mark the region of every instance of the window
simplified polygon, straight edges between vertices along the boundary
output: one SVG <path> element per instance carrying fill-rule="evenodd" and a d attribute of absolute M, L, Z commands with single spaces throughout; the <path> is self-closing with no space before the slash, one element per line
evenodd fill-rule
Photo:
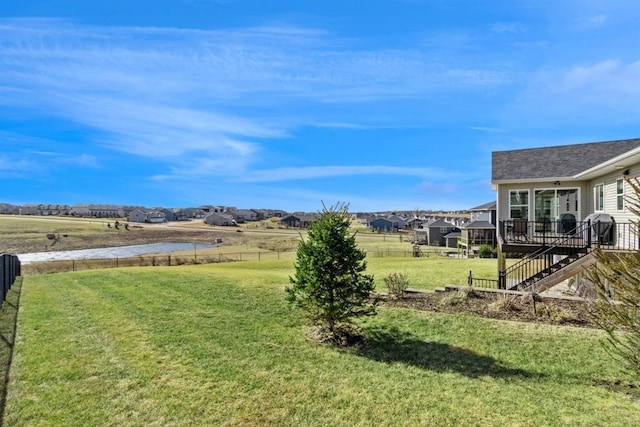
<path fill-rule="evenodd" d="M 597 211 L 603 211 L 604 209 L 604 184 L 599 184 L 594 186 L 594 210 Z"/>
<path fill-rule="evenodd" d="M 623 179 L 618 179 L 616 183 L 617 208 L 618 211 L 624 210 L 624 183 Z"/>
<path fill-rule="evenodd" d="M 529 219 L 529 190 L 511 190 L 509 199 L 510 203 L 509 206 L 510 218 L 520 218 Z"/>

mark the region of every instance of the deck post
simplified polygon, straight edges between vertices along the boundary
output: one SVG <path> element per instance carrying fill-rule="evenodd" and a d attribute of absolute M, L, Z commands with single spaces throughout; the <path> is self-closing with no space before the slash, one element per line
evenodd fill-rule
<path fill-rule="evenodd" d="M 506 289 L 506 286 L 503 273 L 506 269 L 506 259 L 505 254 L 502 250 L 501 244 L 498 244 L 497 248 L 498 264 L 497 262 L 498 276 L 498 289 Z"/>

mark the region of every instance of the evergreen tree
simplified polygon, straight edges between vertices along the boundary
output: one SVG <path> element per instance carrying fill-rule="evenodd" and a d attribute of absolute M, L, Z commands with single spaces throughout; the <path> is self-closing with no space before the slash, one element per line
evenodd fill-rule
<path fill-rule="evenodd" d="M 374 279 L 372 275 L 366 275 L 366 253 L 356 245 L 355 233 L 349 231 L 351 220 L 347 205 L 341 204 L 328 208 L 323 203 L 323 209 L 314 221 L 308 227 L 308 237 L 299 243 L 295 268 L 295 275 L 289 279 L 292 286 L 286 289 L 288 301 L 303 309 L 316 324 L 333 339 L 337 338 L 351 323 L 353 319 L 361 316 L 374 315 L 376 311 L 377 300 L 371 297 L 374 287 Z"/>

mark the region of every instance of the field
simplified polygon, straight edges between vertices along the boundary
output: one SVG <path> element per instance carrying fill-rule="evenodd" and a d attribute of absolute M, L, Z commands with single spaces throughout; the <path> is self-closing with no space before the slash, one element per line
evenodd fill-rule
<path fill-rule="evenodd" d="M 8 377 L 3 426 L 59 425 L 72 426 L 200 426 L 204 425 L 281 426 L 389 426 L 407 425 L 548 426 L 580 425 L 637 426 L 640 402 L 637 380 L 621 370 L 599 346 L 604 334 L 594 329 L 494 320 L 463 313 L 451 314 L 382 306 L 378 315 L 360 322 L 368 338 L 362 345 L 348 349 L 323 346 L 307 338 L 308 330 L 303 316 L 285 303 L 283 290 L 293 272 L 294 252 L 287 259 L 169 267 L 137 267 L 25 276 L 11 290 L 0 319 L 2 356 L 4 362 L 14 353 Z M 450 283 L 465 284 L 469 269 L 486 278 L 495 275 L 495 260 L 465 260 L 435 256 L 416 258 L 384 254 L 409 245 L 389 236 L 361 233 L 358 242 L 375 256 L 368 257 L 368 272 L 375 275 L 378 288 L 382 290 L 382 277 L 397 270 L 409 274 L 412 287 L 430 289 Z M 297 234 L 287 231 L 244 230 L 239 241 L 216 250 L 239 250 L 281 244 Z M 262 232 L 263 239 L 250 237 Z"/>

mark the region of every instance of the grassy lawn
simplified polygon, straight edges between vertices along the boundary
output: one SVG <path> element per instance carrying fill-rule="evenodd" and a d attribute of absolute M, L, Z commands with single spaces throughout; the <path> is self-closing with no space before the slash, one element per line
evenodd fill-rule
<path fill-rule="evenodd" d="M 173 267 L 114 269 L 24 277 L 5 414 L 4 426 L 62 425 L 67 426 L 199 426 L 207 425 L 280 426 L 516 425 L 527 426 L 554 425 L 614 426 L 637 425 L 640 400 L 625 393 L 624 385 L 632 382 L 605 354 L 598 343 L 602 335 L 594 330 L 493 321 L 464 315 L 450 315 L 381 308 L 379 316 L 362 322 L 370 340 L 358 348 L 344 350 L 318 345 L 306 339 L 304 320 L 284 302 L 283 288 L 292 272 L 293 260 Z M 427 288 L 453 271 L 449 259 L 377 258 L 369 260 L 369 272 L 374 273 L 379 284 L 386 272 L 405 271 Z M 495 260 L 471 260 L 473 269 L 495 268 Z M 458 263 L 462 279 L 468 274 L 469 264 Z"/>

